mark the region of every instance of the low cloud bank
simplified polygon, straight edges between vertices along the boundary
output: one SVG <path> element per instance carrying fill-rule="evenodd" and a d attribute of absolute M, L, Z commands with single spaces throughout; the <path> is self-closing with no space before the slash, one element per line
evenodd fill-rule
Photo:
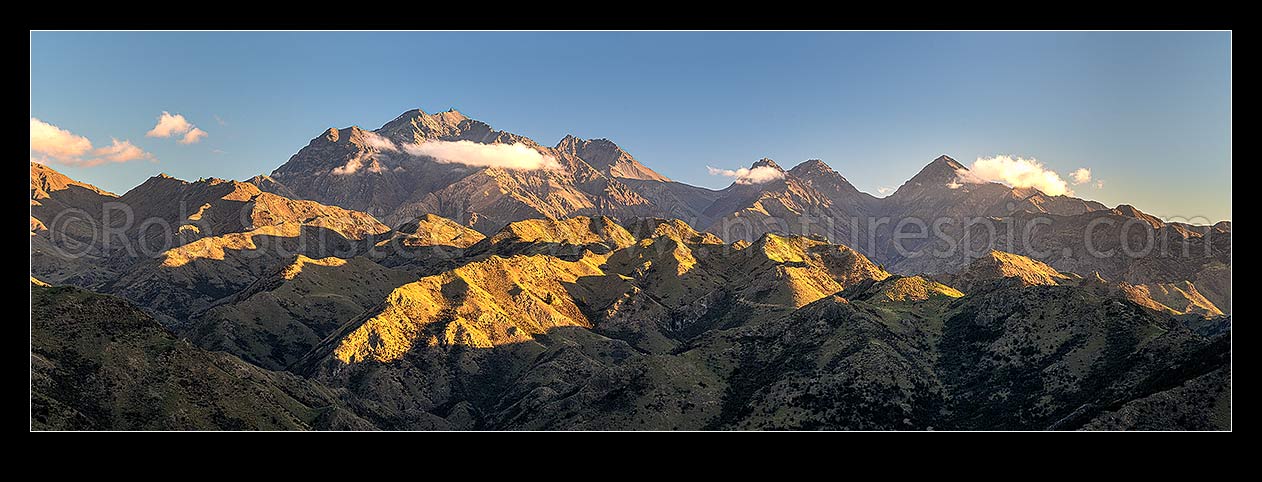
<path fill-rule="evenodd" d="M 389 139 L 385 137 L 370 131 L 363 131 L 365 144 L 378 150 L 378 151 L 389 152 L 396 152 L 399 150 L 396 144 Z"/>
<path fill-rule="evenodd" d="M 781 179 L 785 178 L 785 172 L 770 166 L 760 166 L 752 169 L 748 168 L 742 168 L 735 170 L 723 169 L 707 166 L 707 169 L 710 175 L 724 176 L 733 178 L 735 183 L 740 184 L 759 184 Z"/>
<path fill-rule="evenodd" d="M 438 163 L 517 170 L 562 169 L 561 165 L 554 157 L 546 155 L 523 143 L 505 144 L 483 144 L 466 140 L 454 141 L 432 140 L 419 143 L 396 143 L 385 137 L 373 132 L 364 131 L 363 144 L 380 153 L 401 153 L 412 156 L 429 158 Z M 376 156 L 368 155 L 364 157 L 357 156 L 351 159 L 344 165 L 332 169 L 330 173 L 336 175 L 348 175 L 364 172 L 380 173 L 388 170 L 375 161 Z M 405 170 L 401 165 L 389 170 L 400 173 Z"/>
<path fill-rule="evenodd" d="M 402 149 L 410 155 L 430 157 L 441 163 L 451 163 L 479 167 L 490 167 L 515 170 L 561 169 L 559 162 L 551 156 L 544 155 L 538 151 L 522 143 L 506 144 L 483 144 L 465 140 L 457 141 L 434 141 L 405 145 Z"/>

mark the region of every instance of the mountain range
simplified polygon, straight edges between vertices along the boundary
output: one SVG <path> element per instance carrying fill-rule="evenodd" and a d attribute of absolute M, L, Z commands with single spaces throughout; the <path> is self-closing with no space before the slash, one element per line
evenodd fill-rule
<path fill-rule="evenodd" d="M 1230 429 L 1231 223 L 1202 226 L 1168 223 L 1133 208 L 972 180 L 966 167 L 945 155 L 934 160 L 887 198 L 868 196 L 820 159 L 785 169 L 769 158 L 750 163 L 757 175 L 716 191 L 669 180 L 609 140 L 566 137 L 551 148 L 452 111 L 432 114 L 413 109 L 375 130 L 330 127 L 271 173 L 242 182 L 211 178 L 190 182 L 159 175 L 119 196 L 31 163 L 32 424 L 35 428 L 564 429 Z M 908 220 L 944 228 L 933 236 L 906 236 Z M 132 375 L 125 367 L 149 359 Z"/>
<path fill-rule="evenodd" d="M 1225 305 L 1230 297 L 1213 286 L 1229 275 L 1230 221 L 1207 227 L 1168 224 L 1125 204 L 1111 209 L 1099 203 L 1063 195 L 1049 196 L 1034 188 L 1014 188 L 995 182 L 955 182 L 968 176 L 968 169 L 946 155 L 936 158 L 888 197 L 876 198 L 858 190 L 845 177 L 820 160 L 809 160 L 787 170 L 768 158 L 752 163 L 751 169 L 765 168 L 776 174 L 764 183 L 735 182 L 718 192 L 673 181 L 647 167 L 611 141 L 566 137 L 552 148 L 522 136 L 500 131 L 453 110 L 432 115 L 413 109 L 372 132 L 356 127 L 327 130 L 269 175 L 252 179 L 262 190 L 368 212 L 392 227 L 425 214 L 441 215 L 489 236 L 510 222 L 528 219 L 602 215 L 622 219 L 653 217 L 682 220 L 698 230 L 714 233 L 728 241 L 753 241 L 766 232 L 816 235 L 850 246 L 897 272 L 934 273 L 957 270 L 986 249 L 958 250 L 947 256 L 923 256 L 947 239 L 959 243 L 967 233 L 961 226 L 965 220 L 975 221 L 970 230 L 1023 231 L 1031 221 L 1053 219 L 1046 229 L 1032 229 L 1034 236 L 1028 246 L 1012 245 L 1003 237 L 978 240 L 995 248 L 1037 257 L 1060 269 L 1083 273 L 1098 271 L 1107 278 L 1135 283 L 1175 283 L 1199 278 L 1209 297 Z M 399 146 L 432 141 L 520 144 L 557 160 L 562 169 L 524 170 L 469 166 L 406 153 Z M 1092 223 L 1111 232 L 1101 240 L 1115 242 L 1099 249 L 1120 248 L 1121 228 L 1134 220 L 1151 225 L 1159 245 L 1195 253 L 1193 266 L 1181 266 L 1177 273 L 1153 273 L 1152 259 L 1164 253 L 1102 259 L 1081 253 L 1081 236 Z M 894 248 L 897 223 L 911 218 L 927 223 L 944 218 L 958 221 L 942 240 L 904 239 L 901 249 Z M 1019 224 L 1012 229 L 993 222 L 994 218 Z M 366 166 L 346 175 L 347 166 Z M 886 220 L 872 227 L 870 220 Z M 1219 236 L 1203 236 L 1208 229 Z"/>

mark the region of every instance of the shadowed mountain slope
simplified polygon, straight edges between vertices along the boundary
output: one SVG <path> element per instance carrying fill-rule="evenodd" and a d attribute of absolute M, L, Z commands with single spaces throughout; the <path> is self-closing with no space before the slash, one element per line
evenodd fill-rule
<path fill-rule="evenodd" d="M 157 322 L 122 299 L 90 293 L 77 288 L 32 286 L 32 400 L 32 429 L 40 430 L 158 430 L 371 429 L 375 428 L 348 409 L 339 392 L 289 373 L 266 371 L 225 354 L 204 351 L 176 338 Z"/>

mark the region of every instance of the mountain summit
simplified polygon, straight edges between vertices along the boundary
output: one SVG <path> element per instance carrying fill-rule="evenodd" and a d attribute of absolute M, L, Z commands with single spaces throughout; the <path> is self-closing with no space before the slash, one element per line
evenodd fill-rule
<path fill-rule="evenodd" d="M 643 165 L 613 142 L 607 139 L 601 139 L 587 140 L 568 135 L 556 145 L 557 150 L 571 154 L 585 161 L 594 168 L 611 177 L 615 178 L 670 182 L 668 178 Z"/>
<path fill-rule="evenodd" d="M 777 170 L 782 172 L 785 170 L 779 166 L 775 161 L 769 158 L 763 158 L 751 164 L 751 169 L 756 169 L 762 167 L 769 167 Z"/>
<path fill-rule="evenodd" d="M 951 188 L 959 183 L 959 179 L 962 173 L 967 173 L 968 169 L 947 155 L 942 155 L 933 160 L 923 168 L 914 176 L 902 185 L 891 197 L 896 196 L 907 197 L 920 193 L 945 188 Z"/>
<path fill-rule="evenodd" d="M 353 127 L 341 131 L 333 129 L 318 137 L 272 173 L 261 188 L 368 212 L 394 226 L 428 213 L 440 214 L 489 235 L 510 222 L 533 218 L 558 218 L 575 215 L 613 215 L 630 217 L 660 213 L 656 207 L 618 179 L 670 181 L 639 163 L 629 154 L 608 140 L 587 141 L 569 136 L 552 149 L 520 135 L 496 130 L 455 110 L 433 114 L 418 110 L 407 111 L 373 132 Z M 510 155 L 554 159 L 561 169 L 520 169 L 497 167 Z"/>

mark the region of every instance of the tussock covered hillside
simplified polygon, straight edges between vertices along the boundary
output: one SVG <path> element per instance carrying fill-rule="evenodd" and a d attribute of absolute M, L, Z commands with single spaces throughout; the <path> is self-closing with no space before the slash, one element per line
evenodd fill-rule
<path fill-rule="evenodd" d="M 264 370 L 234 357 L 197 348 L 173 335 L 152 318 L 121 299 L 67 287 L 32 286 L 32 396 L 32 428 L 39 430 L 160 430 L 220 429 L 236 430 L 371 429 L 375 428 L 354 413 L 343 400 L 344 393 L 290 373 Z"/>
<path fill-rule="evenodd" d="M 1105 281 L 1068 278 L 1037 262 L 1007 253 L 994 253 L 956 276 L 973 287 L 966 291 L 923 277 L 891 276 L 853 250 L 814 239 L 767 234 L 752 243 L 725 244 L 676 220 L 642 219 L 622 226 L 600 218 L 575 218 L 559 223 L 526 221 L 487 238 L 485 249 L 441 273 L 420 277 L 378 265 L 367 258 L 298 258 L 196 318 L 195 343 L 289 372 L 260 379 L 332 389 L 348 413 L 338 418 L 350 426 L 413 429 L 1064 429 L 1112 427 L 1221 429 L 1229 427 L 1229 331 L 1205 336 L 1168 312 L 1144 305 Z M 175 343 L 171 334 L 121 300 L 107 297 L 110 312 L 146 320 L 151 335 Z M 58 337 L 36 339 L 36 354 L 79 350 L 96 350 L 84 345 L 64 346 Z M 37 292 L 36 303 L 75 320 L 84 316 Z M 87 381 L 62 381 L 58 394 L 100 390 Z M 314 418 L 278 422 L 293 428 L 333 428 Z M 1175 403 L 1181 416 L 1138 420 Z M 228 354 L 195 356 L 249 366 Z M 186 426 L 253 427 L 235 419 L 230 424 Z M 197 403 L 218 404 L 221 393 Z M 562 245 L 564 258 L 548 253 Z M 184 344 L 188 353 L 206 353 Z"/>
<path fill-rule="evenodd" d="M 41 429 L 724 429 L 936 430 L 1231 429 L 1231 225 L 1170 224 L 1133 208 L 978 181 L 947 155 L 937 158 L 887 198 L 868 196 L 822 160 L 809 160 L 789 169 L 761 158 L 720 191 L 690 186 L 661 176 L 610 140 L 566 137 L 552 148 L 452 111 L 430 114 L 414 109 L 374 130 L 329 128 L 269 175 L 242 182 L 211 178 L 190 182 L 159 175 L 119 196 L 31 163 L 32 428 Z M 901 240 L 892 229 L 910 218 L 974 221 L 944 230 L 944 238 Z M 1003 229 L 1032 233 L 1032 244 L 978 235 Z M 143 228 L 107 213 L 124 212 L 172 231 Z M 1132 251 L 1149 234 L 1160 250 Z M 1120 254 L 1092 256 L 1090 248 Z"/>

